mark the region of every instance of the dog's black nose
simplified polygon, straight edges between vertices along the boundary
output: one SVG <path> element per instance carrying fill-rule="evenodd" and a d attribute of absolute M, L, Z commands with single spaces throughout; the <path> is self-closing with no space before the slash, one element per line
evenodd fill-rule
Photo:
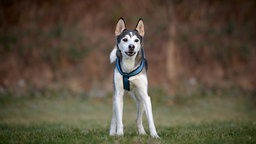
<path fill-rule="evenodd" d="M 130 44 L 128 47 L 130 51 L 133 51 L 135 47 L 133 44 Z"/>

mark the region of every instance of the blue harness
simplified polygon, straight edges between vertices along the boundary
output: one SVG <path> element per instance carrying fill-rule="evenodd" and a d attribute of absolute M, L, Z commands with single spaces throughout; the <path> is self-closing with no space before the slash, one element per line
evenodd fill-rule
<path fill-rule="evenodd" d="M 129 73 L 126 73 L 122 71 L 119 57 L 117 55 L 116 63 L 116 67 L 119 72 L 123 77 L 123 85 L 124 89 L 130 91 L 130 85 L 129 78 L 138 74 L 143 70 L 144 66 L 148 65 L 147 64 L 146 59 L 144 57 L 144 51 L 142 47 L 141 51 L 142 53 L 142 59 L 139 67 L 136 68 L 136 69 Z"/>

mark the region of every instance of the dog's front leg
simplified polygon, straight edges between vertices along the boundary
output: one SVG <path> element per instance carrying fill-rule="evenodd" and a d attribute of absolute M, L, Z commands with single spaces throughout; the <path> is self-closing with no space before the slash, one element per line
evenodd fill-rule
<path fill-rule="evenodd" d="M 122 90 L 119 92 L 115 92 L 115 94 L 113 98 L 113 115 L 111 123 L 110 135 L 123 135 L 123 125 L 122 121 L 123 109 L 123 99 L 124 91 Z"/>
<path fill-rule="evenodd" d="M 144 104 L 141 99 L 140 97 L 139 99 L 139 97 L 134 94 L 136 93 L 130 92 L 130 94 L 134 100 L 136 104 L 137 108 L 137 117 L 136 121 L 138 130 L 138 133 L 141 135 L 145 135 L 146 133 L 144 129 L 142 121 L 144 110 Z"/>
<path fill-rule="evenodd" d="M 114 100 L 113 103 L 113 108 L 112 117 L 110 129 L 110 134 L 109 132 L 110 136 L 112 136 L 116 135 L 116 126 L 117 128 L 116 122 L 117 124 L 116 117 L 116 111 L 115 113 L 116 109 L 114 104 Z"/>
<path fill-rule="evenodd" d="M 123 112 L 123 94 L 120 94 L 116 96 L 115 100 L 114 104 L 115 103 L 116 108 L 116 112 L 117 128 L 117 133 L 115 134 L 119 135 L 123 135 L 123 124 L 122 120 Z"/>

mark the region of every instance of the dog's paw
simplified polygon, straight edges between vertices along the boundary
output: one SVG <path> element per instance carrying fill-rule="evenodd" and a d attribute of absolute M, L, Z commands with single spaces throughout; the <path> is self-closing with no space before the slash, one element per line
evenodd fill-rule
<path fill-rule="evenodd" d="M 146 133 L 144 129 L 139 129 L 138 132 L 139 135 L 146 135 Z"/>
<path fill-rule="evenodd" d="M 151 137 L 156 138 L 160 138 L 157 133 L 151 133 Z"/>
<path fill-rule="evenodd" d="M 123 136 L 124 135 L 123 132 L 118 132 L 120 133 L 116 133 L 116 136 Z"/>
<path fill-rule="evenodd" d="M 115 125 L 111 125 L 111 127 L 109 133 L 110 136 L 115 136 L 116 134 L 116 126 Z"/>
<path fill-rule="evenodd" d="M 115 132 L 111 132 L 110 131 L 109 136 L 115 136 L 117 134 Z"/>
<path fill-rule="evenodd" d="M 110 133 L 109 136 L 123 136 L 123 133 Z"/>

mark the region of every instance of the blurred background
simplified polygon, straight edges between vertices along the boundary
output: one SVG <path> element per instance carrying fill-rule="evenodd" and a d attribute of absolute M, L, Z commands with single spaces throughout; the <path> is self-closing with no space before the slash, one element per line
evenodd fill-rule
<path fill-rule="evenodd" d="M 154 120 L 161 139 L 160 143 L 231 143 L 256 143 L 256 108 L 256 0 L 250 0 L 129 0 L 125 1 L 111 0 L 0 0 L 0 138 L 3 143 L 84 143 L 88 141 L 94 143 L 156 143 L 148 141 L 148 137 L 137 137 L 135 126 L 136 114 L 136 106 L 130 97 L 125 96 L 124 111 L 125 137 L 121 139 L 108 137 L 109 126 L 112 114 L 112 102 L 113 86 L 112 81 L 114 65 L 109 63 L 109 55 L 115 44 L 114 30 L 119 17 L 125 18 L 128 29 L 134 28 L 139 18 L 143 17 L 145 25 L 145 34 L 144 47 L 148 62 L 149 94 L 152 100 Z M 149 127 L 145 126 L 147 132 Z"/>
<path fill-rule="evenodd" d="M 199 92 L 204 94 L 213 93 L 217 95 L 223 92 L 240 92 L 255 96 L 256 80 L 256 19 L 255 15 L 256 1 L 230 0 L 213 0 L 209 1 L 201 0 L 186 1 L 182 0 L 167 0 L 163 1 L 153 0 L 132 0 L 126 1 L 110 0 L 106 1 L 96 0 L 92 1 L 76 0 L 28 0 L 24 1 L 16 0 L 0 0 L 0 93 L 7 93 L 13 96 L 31 95 L 36 96 L 43 96 L 55 93 L 66 95 L 74 95 L 100 97 L 112 95 L 112 78 L 114 65 L 109 63 L 109 55 L 115 44 L 114 28 L 119 17 L 124 17 L 128 28 L 133 29 L 140 16 L 144 18 L 146 35 L 144 43 L 146 54 L 149 64 L 148 74 L 150 91 L 158 91 L 161 96 L 182 94 L 191 95 Z"/>

